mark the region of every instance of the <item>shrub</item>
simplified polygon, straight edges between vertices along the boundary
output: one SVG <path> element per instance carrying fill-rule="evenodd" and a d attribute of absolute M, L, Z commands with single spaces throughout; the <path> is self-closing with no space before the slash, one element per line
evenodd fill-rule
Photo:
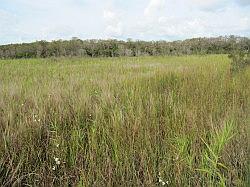
<path fill-rule="evenodd" d="M 229 59 L 230 58 L 232 59 L 231 64 L 231 66 L 230 71 L 233 72 L 238 72 L 244 69 L 248 66 L 250 65 L 250 52 L 246 53 L 239 51 L 241 52 L 236 51 L 229 55 Z"/>

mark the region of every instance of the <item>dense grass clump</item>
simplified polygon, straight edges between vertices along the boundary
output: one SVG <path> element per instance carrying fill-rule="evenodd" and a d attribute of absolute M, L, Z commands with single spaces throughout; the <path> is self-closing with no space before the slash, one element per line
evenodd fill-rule
<path fill-rule="evenodd" d="M 45 186 L 164 186 L 244 186 L 248 184 L 248 141 L 250 105 L 250 72 L 249 68 L 236 75 L 230 73 L 230 61 L 226 55 L 213 55 L 211 56 L 162 57 L 76 59 L 58 59 L 4 60 L 0 61 L 0 182 L 4 186 L 18 185 Z"/>

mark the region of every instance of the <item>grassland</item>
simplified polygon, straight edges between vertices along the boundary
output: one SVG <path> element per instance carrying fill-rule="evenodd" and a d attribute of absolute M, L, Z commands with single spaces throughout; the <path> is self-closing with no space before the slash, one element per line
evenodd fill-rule
<path fill-rule="evenodd" d="M 226 55 L 212 55 L 208 56 L 156 57 L 122 58 L 73 59 L 66 58 L 54 59 L 0 60 L 0 185 L 5 186 L 19 186 L 23 185 L 38 186 L 178 186 L 245 186 L 249 185 L 248 149 L 250 114 L 250 68 L 236 74 L 230 74 L 230 61 Z"/>

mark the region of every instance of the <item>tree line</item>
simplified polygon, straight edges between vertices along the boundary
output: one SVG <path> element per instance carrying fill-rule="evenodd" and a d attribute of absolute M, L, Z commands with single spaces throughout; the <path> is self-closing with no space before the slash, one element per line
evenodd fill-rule
<path fill-rule="evenodd" d="M 166 41 L 144 41 L 128 39 L 127 41 L 111 40 L 82 40 L 75 37 L 70 40 L 59 40 L 50 42 L 46 41 L 37 41 L 32 43 L 12 44 L 4 45 L 0 46 L 0 59 L 30 58 L 64 57 L 108 57 L 131 56 L 148 56 L 171 55 L 212 54 L 229 54 L 236 50 L 245 52 L 249 52 L 250 44 L 250 39 L 246 37 L 228 36 L 221 37 L 207 38 L 196 38 L 179 41 L 168 42 Z"/>

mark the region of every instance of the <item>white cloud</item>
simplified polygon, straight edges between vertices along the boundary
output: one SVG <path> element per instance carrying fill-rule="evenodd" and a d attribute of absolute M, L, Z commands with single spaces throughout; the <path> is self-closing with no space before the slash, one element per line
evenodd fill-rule
<path fill-rule="evenodd" d="M 157 39 L 173 37 L 177 38 L 194 37 L 198 37 L 203 35 L 206 29 L 206 25 L 205 22 L 200 19 L 196 18 L 186 20 L 181 18 L 169 17 L 165 17 L 163 16 L 158 18 L 158 19 L 153 21 L 149 24 L 146 22 L 141 22 L 136 29 L 140 36 L 151 38 L 157 38 Z"/>
<path fill-rule="evenodd" d="M 172 35 L 183 37 L 185 37 L 188 33 L 189 35 L 189 37 L 198 37 L 203 35 L 206 29 L 206 23 L 202 20 L 198 18 L 193 18 L 189 20 L 176 19 L 174 18 L 168 22 L 164 24 L 163 25 L 163 34 Z M 167 29 L 169 28 L 173 28 L 171 30 Z"/>
<path fill-rule="evenodd" d="M 235 0 L 235 2 L 243 6 L 247 6 L 250 5 L 250 0 Z"/>
<path fill-rule="evenodd" d="M 150 0 L 149 4 L 147 6 L 144 11 L 144 15 L 147 16 L 151 16 L 156 13 L 160 11 L 164 8 L 166 4 L 166 0 Z"/>
<path fill-rule="evenodd" d="M 195 37 L 213 36 L 228 35 L 234 34 L 235 35 L 242 35 L 249 36 L 250 32 L 249 14 L 250 12 L 246 11 L 242 11 L 242 8 L 238 7 L 231 6 L 231 4 L 224 7 L 223 11 L 203 11 L 200 7 L 211 6 L 216 6 L 216 1 L 208 3 L 203 2 L 203 3 L 199 5 L 199 8 L 192 8 L 190 12 L 185 3 L 184 9 L 180 4 L 169 3 L 172 2 L 169 0 L 166 9 L 170 11 L 164 11 L 163 14 L 154 14 L 154 16 L 147 17 L 147 16 L 142 17 L 133 27 L 131 27 L 130 33 L 137 33 L 137 37 L 140 39 L 164 39 L 168 38 L 173 39 L 181 39 Z M 181 8 L 180 14 L 172 14 L 171 10 L 177 8 Z"/>
<path fill-rule="evenodd" d="M 0 9 L 0 44 L 2 43 L 6 43 L 11 40 L 15 40 L 16 37 L 18 41 L 21 41 L 21 35 L 23 34 L 22 30 L 19 29 L 19 27 L 17 19 L 18 19 L 16 15 Z"/>
<path fill-rule="evenodd" d="M 248 17 L 244 17 L 240 19 L 239 23 L 241 30 L 250 30 L 250 18 Z"/>
<path fill-rule="evenodd" d="M 108 38 L 110 37 L 114 37 L 116 38 L 122 36 L 123 32 L 122 29 L 123 31 L 123 26 L 121 22 L 117 23 L 119 24 L 113 25 L 108 25 L 105 30 L 105 34 L 106 33 Z"/>
<path fill-rule="evenodd" d="M 46 40 L 50 40 L 62 38 L 65 39 L 69 39 L 73 36 L 77 36 L 83 38 L 93 38 L 102 37 L 99 31 L 103 31 L 104 24 L 102 21 L 102 12 L 103 4 L 96 0 L 49 0 L 14 0 L 10 1 L 6 0 L 0 0 L 1 1 L 6 1 L 6 3 L 0 3 L 0 10 L 4 9 L 11 14 L 12 10 L 7 10 L 10 8 L 16 10 L 16 16 L 15 23 L 6 20 L 8 18 L 1 19 L 0 22 L 6 19 L 4 26 L 0 25 L 0 34 L 3 30 L 7 30 L 6 34 L 0 37 L 0 44 L 3 43 L 18 42 L 20 37 L 23 41 Z M 13 32 L 18 29 L 18 32 L 14 33 Z M 9 19 L 14 20 L 13 17 Z M 3 6 L 6 5 L 6 8 Z"/>
<path fill-rule="evenodd" d="M 227 0 L 183 0 L 192 7 L 195 8 L 208 11 L 215 11 L 222 8 L 226 6 L 229 1 Z"/>
<path fill-rule="evenodd" d="M 225 0 L 191 0 L 191 2 L 199 6 L 208 7 L 215 6 L 221 4 L 223 2 L 225 2 Z"/>
<path fill-rule="evenodd" d="M 147 40 L 172 39 L 181 39 L 199 36 L 212 36 L 236 34 L 237 35 L 250 36 L 250 6 L 247 6 L 250 2 L 249 0 L 172 0 L 129 0 L 125 1 L 119 0 L 35 0 L 0 0 L 0 44 L 13 42 L 41 40 L 45 39 L 49 40 L 62 38 L 63 39 L 69 39 L 74 36 L 84 39 L 91 38 L 112 38 L 123 39 L 130 38 Z"/>
<path fill-rule="evenodd" d="M 112 21 L 116 19 L 116 14 L 113 12 L 109 10 L 104 10 L 103 17 L 104 15 L 104 19 L 106 19 L 108 21 Z"/>
<path fill-rule="evenodd" d="M 114 10 L 108 9 L 103 11 L 103 15 L 105 22 L 106 25 L 105 30 L 106 37 L 114 37 L 116 38 L 122 36 L 123 32 L 123 24 L 121 20 L 121 13 L 119 13 Z"/>

